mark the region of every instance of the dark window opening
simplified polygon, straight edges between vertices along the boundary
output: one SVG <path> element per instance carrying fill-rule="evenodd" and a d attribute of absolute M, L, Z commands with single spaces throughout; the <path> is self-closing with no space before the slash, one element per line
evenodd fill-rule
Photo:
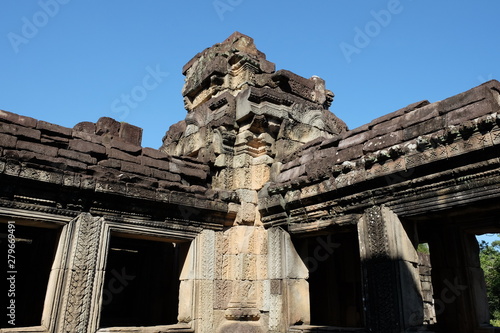
<path fill-rule="evenodd" d="M 311 324 L 316 325 L 345 327 L 364 327 L 364 314 L 362 300 L 361 267 L 357 232 L 322 235 L 295 240 L 297 249 L 309 270 L 309 284 L 310 304 Z"/>
<path fill-rule="evenodd" d="M 4 308 L 6 312 L 2 317 L 1 328 L 40 326 L 43 310 L 49 278 L 56 252 L 60 229 L 55 229 L 27 226 L 16 223 L 1 223 L 0 241 L 2 245 L 2 252 L 5 256 L 4 273 L 6 285 L 4 299 Z M 9 234 L 15 235 L 15 243 L 9 242 Z M 10 244 L 10 250 L 15 250 L 8 252 Z"/>
<path fill-rule="evenodd" d="M 106 266 L 102 300 L 102 308 L 100 322 L 100 327 L 139 326 L 149 326 L 173 324 L 177 323 L 179 288 L 179 279 L 180 269 L 185 257 L 185 247 L 179 244 L 157 240 L 151 240 L 128 238 L 112 235 L 110 241 Z"/>

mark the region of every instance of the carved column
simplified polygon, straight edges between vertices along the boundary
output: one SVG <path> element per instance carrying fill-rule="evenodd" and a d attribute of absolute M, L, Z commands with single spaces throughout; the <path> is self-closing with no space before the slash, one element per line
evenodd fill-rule
<path fill-rule="evenodd" d="M 97 329 L 97 313 L 100 302 L 100 288 L 95 288 L 96 276 L 98 273 L 98 263 L 102 262 L 99 258 L 103 249 L 100 243 L 102 238 L 103 224 L 103 218 L 96 218 L 87 213 L 79 215 L 75 220 L 70 222 L 68 233 L 70 240 L 70 246 L 66 261 L 61 268 L 65 273 L 65 281 L 64 290 L 60 305 L 60 312 L 57 332 L 72 333 L 94 333 Z"/>
<path fill-rule="evenodd" d="M 410 240 L 397 216 L 389 208 L 376 206 L 366 210 L 358 225 L 359 242 L 363 274 L 367 325 L 370 330 L 376 332 L 400 332 L 412 327 L 421 326 L 423 319 L 423 304 L 418 269 L 418 256 Z"/>
<path fill-rule="evenodd" d="M 290 326 L 299 323 L 309 323 L 309 289 L 307 281 L 308 271 L 295 249 L 287 232 L 278 227 L 267 230 L 262 227 L 246 226 L 235 226 L 224 232 L 204 231 L 192 242 L 181 276 L 179 315 L 179 321 L 187 323 L 193 321 L 196 332 L 218 333 L 235 332 L 286 332 Z"/>

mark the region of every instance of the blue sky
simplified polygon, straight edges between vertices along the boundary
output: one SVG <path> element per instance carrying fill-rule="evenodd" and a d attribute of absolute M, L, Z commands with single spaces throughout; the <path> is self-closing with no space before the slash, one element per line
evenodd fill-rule
<path fill-rule="evenodd" d="M 351 129 L 424 98 L 434 102 L 462 92 L 493 78 L 500 79 L 499 58 L 500 2 L 496 0 L 469 1 L 391 0 L 373 1 L 330 0 L 292 1 L 232 0 L 175 1 L 163 0 L 109 0 L 105 1 L 51 0 L 30 1 L 4 0 L 0 6 L 0 109 L 6 110 L 70 127 L 81 121 L 94 121 L 106 115 L 144 128 L 143 145 L 158 148 L 165 132 L 171 124 L 183 119 L 186 113 L 180 92 L 183 84 L 182 66 L 197 53 L 239 31 L 254 38 L 257 46 L 280 69 L 287 69 L 305 77 L 317 75 L 325 79 L 328 87 L 336 96 L 330 110 L 344 120 Z M 135 100 L 125 102 L 121 96 L 135 93 Z"/>

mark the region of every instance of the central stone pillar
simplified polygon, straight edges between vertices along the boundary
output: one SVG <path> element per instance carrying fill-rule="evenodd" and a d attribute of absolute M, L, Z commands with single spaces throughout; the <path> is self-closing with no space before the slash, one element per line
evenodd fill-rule
<path fill-rule="evenodd" d="M 376 206 L 366 210 L 358 225 L 359 243 L 363 274 L 363 279 L 368 328 L 374 332 L 400 332 L 421 326 L 423 322 L 423 300 L 418 268 L 418 255 L 412 243 L 398 217 L 389 208 Z"/>
<path fill-rule="evenodd" d="M 267 230 L 262 227 L 248 226 L 235 226 L 223 232 L 203 231 L 192 243 L 181 276 L 179 315 L 179 322 L 190 322 L 194 321 L 196 332 L 286 332 L 289 327 L 297 323 L 309 323 L 309 288 L 307 280 L 308 274 L 307 268 L 293 247 L 289 234 L 280 228 L 271 228 Z"/>

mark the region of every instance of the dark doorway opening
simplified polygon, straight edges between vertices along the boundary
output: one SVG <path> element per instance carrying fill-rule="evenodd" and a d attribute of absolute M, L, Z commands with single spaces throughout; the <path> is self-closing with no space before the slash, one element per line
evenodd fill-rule
<path fill-rule="evenodd" d="M 428 329 L 437 332 L 470 332 L 481 327 L 487 327 L 492 324 L 489 311 L 484 272 L 481 266 L 481 247 L 476 236 L 489 232 L 497 232 L 498 228 L 497 211 L 490 211 L 487 206 L 477 206 L 473 208 L 469 207 L 446 212 L 435 216 L 429 215 L 412 219 L 417 222 L 418 236 L 418 243 L 428 243 L 429 247 L 433 300 L 435 317 L 434 321 L 424 321 Z M 423 287 L 425 300 L 425 291 Z"/>
<path fill-rule="evenodd" d="M 159 239 L 138 239 L 112 235 L 110 240 L 105 275 L 100 323 L 100 327 L 139 326 L 148 326 L 172 324 L 177 323 L 179 288 L 179 277 L 181 266 L 184 261 L 186 251 L 181 244 L 163 241 Z"/>
<path fill-rule="evenodd" d="M 362 299 L 361 268 L 357 231 L 339 233 L 314 236 L 295 240 L 296 247 L 309 270 L 309 284 L 310 302 L 311 324 L 315 325 L 345 327 L 364 327 L 364 315 Z"/>
<path fill-rule="evenodd" d="M 28 226 L 12 221 L 1 225 L 2 230 L 0 236 L 0 240 L 5 258 L 4 270 L 6 286 L 4 300 L 4 308 L 6 312 L 2 317 L 1 328 L 40 326 L 49 278 L 55 256 L 60 233 L 60 229 Z M 14 237 L 9 239 L 9 235 L 14 235 Z M 16 316 L 6 316 L 12 313 Z"/>

